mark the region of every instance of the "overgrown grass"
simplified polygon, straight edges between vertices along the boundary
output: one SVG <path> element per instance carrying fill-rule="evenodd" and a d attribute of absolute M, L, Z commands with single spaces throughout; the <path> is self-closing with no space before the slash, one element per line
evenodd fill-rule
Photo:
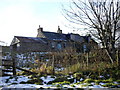
<path fill-rule="evenodd" d="M 97 76 L 104 75 L 105 75 L 107 71 L 107 74 L 110 74 L 112 76 L 113 73 L 115 73 L 115 75 L 120 75 L 120 69 L 119 71 L 118 66 L 114 65 L 117 63 L 112 64 L 108 62 L 96 62 L 94 63 L 89 63 L 89 66 L 88 66 L 84 63 L 78 63 L 65 68 L 66 69 L 61 72 L 64 74 L 74 73 L 77 72 L 81 72 L 87 75 L 87 74 L 90 75 L 88 74 L 92 75 L 93 73 L 99 75 Z"/>

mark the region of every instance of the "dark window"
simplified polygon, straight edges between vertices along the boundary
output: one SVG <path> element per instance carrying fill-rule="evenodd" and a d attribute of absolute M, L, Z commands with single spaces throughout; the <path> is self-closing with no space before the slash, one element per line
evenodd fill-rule
<path fill-rule="evenodd" d="M 62 48 L 61 44 L 59 43 L 58 42 L 57 47 L 60 51 Z"/>

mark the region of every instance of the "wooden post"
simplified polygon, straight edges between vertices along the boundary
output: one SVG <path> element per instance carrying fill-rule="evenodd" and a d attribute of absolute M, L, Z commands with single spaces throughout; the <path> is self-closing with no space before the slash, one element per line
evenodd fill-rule
<path fill-rule="evenodd" d="M 16 67 L 15 58 L 13 58 L 13 75 L 16 75 Z"/>
<path fill-rule="evenodd" d="M 89 65 L 89 52 L 87 52 L 87 68 Z"/>
<path fill-rule="evenodd" d="M 0 46 L 0 66 L 2 66 L 2 46 Z M 2 68 L 0 68 L 0 78 L 2 75 Z"/>
<path fill-rule="evenodd" d="M 54 66 L 55 56 L 53 55 L 52 59 L 53 59 L 52 63 L 53 71 L 53 76 L 55 71 L 54 70 Z"/>
<path fill-rule="evenodd" d="M 116 53 L 117 57 L 117 64 L 119 67 L 120 63 L 119 52 L 119 51 L 118 49 Z"/>

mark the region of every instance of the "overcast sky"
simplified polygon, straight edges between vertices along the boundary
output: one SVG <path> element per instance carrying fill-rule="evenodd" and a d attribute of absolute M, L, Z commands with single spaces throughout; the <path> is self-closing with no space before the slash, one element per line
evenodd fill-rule
<path fill-rule="evenodd" d="M 59 25 L 61 29 L 62 29 L 64 33 L 72 32 L 73 31 L 68 28 L 67 28 L 64 26 L 65 20 L 61 12 L 62 12 L 62 4 L 66 5 L 68 4 L 67 0 L 0 0 L 0 41 L 5 41 L 9 45 L 11 42 L 14 36 L 21 36 L 36 37 L 37 33 L 38 26 L 41 25 L 39 26 L 43 27 L 43 30 L 47 31 L 51 31 L 56 32 L 57 30 L 58 25 Z"/>

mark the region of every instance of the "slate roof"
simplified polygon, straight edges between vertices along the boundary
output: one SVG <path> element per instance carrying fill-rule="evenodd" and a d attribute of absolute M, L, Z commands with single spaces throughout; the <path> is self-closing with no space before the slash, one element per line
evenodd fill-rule
<path fill-rule="evenodd" d="M 67 34 L 56 33 L 54 32 L 49 32 L 43 31 L 43 33 L 47 39 L 52 40 L 59 40 L 63 41 L 68 40 L 67 35 L 66 37 Z"/>
<path fill-rule="evenodd" d="M 36 37 L 30 37 L 16 36 L 14 37 L 17 38 L 20 42 L 24 42 L 37 43 L 42 43 L 47 44 L 49 40 L 50 42 L 50 40 L 57 41 L 67 41 L 71 40 L 72 41 L 81 42 L 88 41 L 88 36 L 81 36 L 78 34 L 71 34 L 73 33 L 67 34 L 59 33 L 51 32 L 43 31 L 42 33 L 44 34 L 46 38 Z M 74 35 L 76 37 L 73 39 L 71 39 L 71 35 Z M 13 41 L 11 44 L 12 45 L 16 43 L 16 42 Z"/>
<path fill-rule="evenodd" d="M 85 39 L 83 40 L 88 41 L 88 36 L 81 36 L 78 34 L 68 33 L 70 34 L 62 34 L 64 33 L 60 34 L 62 33 L 49 32 L 43 31 L 42 33 L 44 34 L 47 39 L 52 40 L 56 40 L 60 41 L 58 40 L 62 41 L 66 41 L 71 40 L 70 36 L 73 35 L 77 36 L 76 37 L 75 39 L 77 39 L 73 41 L 81 41 L 81 39 Z"/>
<path fill-rule="evenodd" d="M 34 42 L 39 43 L 40 42 L 47 43 L 47 39 L 43 38 L 35 37 L 27 37 L 19 36 L 15 36 L 15 38 L 16 38 L 22 42 L 31 42 L 36 43 Z"/>

